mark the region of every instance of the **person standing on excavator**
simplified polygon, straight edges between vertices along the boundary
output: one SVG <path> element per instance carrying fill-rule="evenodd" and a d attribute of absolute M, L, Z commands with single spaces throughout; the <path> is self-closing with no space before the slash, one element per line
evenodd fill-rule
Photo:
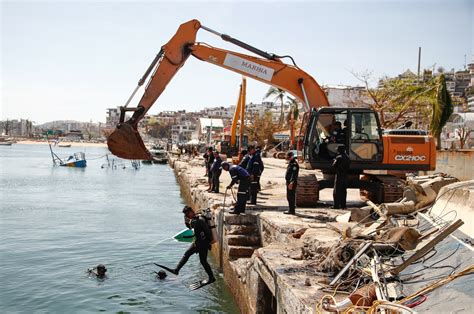
<path fill-rule="evenodd" d="M 332 208 L 335 209 L 346 209 L 347 188 L 348 182 L 348 173 L 350 166 L 350 159 L 345 150 L 345 145 L 339 145 L 337 149 L 338 153 L 336 157 L 333 160 L 331 168 L 335 173 L 335 176 L 333 194 L 334 204 Z"/>

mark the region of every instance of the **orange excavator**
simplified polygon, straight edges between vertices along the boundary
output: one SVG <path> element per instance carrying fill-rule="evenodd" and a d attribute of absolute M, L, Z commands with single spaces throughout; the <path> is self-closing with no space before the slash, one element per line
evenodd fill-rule
<path fill-rule="evenodd" d="M 291 56 L 274 54 L 266 52 L 225 34 L 220 33 L 203 25 L 197 20 L 191 20 L 181 25 L 174 36 L 163 46 L 141 79 L 125 105 L 121 109 L 120 121 L 113 133 L 108 137 L 108 148 L 114 154 L 125 159 L 151 159 L 151 155 L 146 148 L 137 130 L 138 123 L 159 97 L 173 77 L 191 55 L 198 59 L 268 84 L 286 91 L 295 97 L 302 103 L 306 111 L 300 132 L 298 147 L 307 168 L 319 169 L 324 173 L 328 173 L 338 146 L 344 144 L 351 159 L 351 168 L 352 178 L 349 182 L 349 187 L 367 191 L 369 197 L 376 201 L 393 201 L 401 195 L 401 190 L 396 177 L 385 174 L 368 174 L 367 171 L 404 171 L 435 170 L 436 151 L 433 137 L 422 131 L 403 128 L 392 130 L 383 130 L 380 126 L 378 115 L 369 108 L 346 108 L 330 107 L 325 93 L 314 78 L 298 67 Z M 224 40 L 257 55 L 253 56 L 217 48 L 201 42 L 196 42 L 196 34 L 201 29 L 218 36 Z M 144 94 L 135 108 L 128 108 L 130 101 L 152 72 L 153 73 L 146 86 Z M 332 177 L 326 174 L 324 178 L 316 183 L 316 191 L 328 187 L 332 187 Z M 133 112 L 132 117 L 125 121 L 126 112 Z M 282 59 L 290 59 L 292 64 L 284 63 Z M 358 180 L 363 173 L 363 180 Z"/>

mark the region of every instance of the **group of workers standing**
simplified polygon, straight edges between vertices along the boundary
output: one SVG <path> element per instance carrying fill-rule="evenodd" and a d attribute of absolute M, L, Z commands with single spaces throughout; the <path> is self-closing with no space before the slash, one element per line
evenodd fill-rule
<path fill-rule="evenodd" d="M 219 193 L 219 180 L 222 170 L 229 172 L 232 181 L 226 189 L 230 189 L 234 184 L 238 183 L 237 201 L 235 206 L 231 213 L 234 214 L 240 214 L 245 212 L 247 200 L 251 204 L 257 204 L 257 195 L 260 190 L 260 178 L 264 169 L 264 165 L 261 156 L 261 148 L 250 145 L 247 149 L 240 152 L 242 158 L 238 165 L 232 165 L 227 162 L 223 162 L 218 152 L 209 147 L 205 155 L 206 174 L 209 184 L 208 192 L 213 193 Z"/>
<path fill-rule="evenodd" d="M 209 187 L 207 191 L 211 193 L 219 193 L 220 176 L 223 170 L 229 172 L 231 179 L 231 183 L 227 186 L 227 190 L 237 183 L 239 183 L 235 208 L 230 212 L 233 214 L 240 214 L 245 212 L 246 203 L 257 204 L 257 195 L 260 190 L 260 178 L 264 169 L 264 164 L 262 160 L 260 147 L 250 145 L 247 150 L 240 151 L 240 162 L 237 166 L 222 160 L 218 151 L 214 151 L 213 147 L 209 147 L 204 155 Z M 345 145 L 340 144 L 337 149 L 337 154 L 332 162 L 331 169 L 335 174 L 333 194 L 334 204 L 332 208 L 339 209 L 345 209 L 346 205 L 348 178 L 348 174 L 350 166 L 350 160 L 347 154 Z M 296 157 L 291 150 L 286 157 L 288 163 L 285 175 L 286 193 L 289 209 L 283 213 L 295 215 L 296 206 L 296 190 L 298 185 L 299 165 Z M 333 134 L 336 136 L 345 136 L 342 134 Z"/>

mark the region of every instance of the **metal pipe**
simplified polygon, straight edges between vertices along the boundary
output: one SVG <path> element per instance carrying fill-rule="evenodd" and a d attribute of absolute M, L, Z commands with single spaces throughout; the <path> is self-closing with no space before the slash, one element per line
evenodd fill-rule
<path fill-rule="evenodd" d="M 298 81 L 299 84 L 302 90 L 303 96 L 304 94 L 305 108 L 306 112 L 309 112 L 310 106 L 308 99 L 303 83 L 303 79 L 300 78 Z"/>
<path fill-rule="evenodd" d="M 260 56 L 270 60 L 275 60 L 276 56 L 272 53 L 268 53 L 250 45 L 232 37 L 228 35 L 224 34 L 222 34 L 216 31 L 202 25 L 201 24 L 201 28 L 220 37 L 221 37 L 222 40 L 230 42 L 242 48 L 252 52 Z"/>
<path fill-rule="evenodd" d="M 157 54 L 152 62 L 149 66 L 144 74 L 140 79 L 138 82 L 138 84 L 128 99 L 124 107 L 125 108 L 127 107 L 135 95 L 138 90 L 144 83 L 146 79 L 163 55 L 164 52 L 162 48 L 158 54 Z"/>

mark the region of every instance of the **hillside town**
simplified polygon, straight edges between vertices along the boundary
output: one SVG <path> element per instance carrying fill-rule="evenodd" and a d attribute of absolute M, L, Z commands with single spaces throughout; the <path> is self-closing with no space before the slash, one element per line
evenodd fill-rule
<path fill-rule="evenodd" d="M 224 138 L 229 135 L 233 116 L 237 105 L 208 107 L 196 112 L 192 112 L 184 110 L 170 111 L 162 111 L 156 114 L 148 114 L 140 122 L 139 129 L 146 139 L 151 142 L 155 139 L 165 139 L 175 144 L 182 145 L 188 143 L 212 143 Z M 470 63 L 465 70 L 454 70 L 446 71 L 442 67 L 424 70 L 422 74 L 416 74 L 408 69 L 394 78 L 386 78 L 380 79 L 377 88 L 382 88 L 385 81 L 393 79 L 407 79 L 427 81 L 442 74 L 445 76 L 447 89 L 452 96 L 454 109 L 441 134 L 441 149 L 469 148 L 474 146 L 474 63 Z M 106 109 L 105 122 L 54 121 L 42 124 L 36 124 L 29 119 L 11 120 L 0 121 L 0 127 L 3 137 L 34 138 L 40 139 L 46 134 L 68 141 L 82 141 L 105 142 L 107 134 L 111 132 L 119 121 L 120 113 L 120 107 L 111 107 Z M 373 102 L 367 92 L 368 86 L 327 85 L 323 87 L 331 107 L 370 107 Z M 291 103 L 287 101 L 283 103 L 277 99 L 270 97 L 260 103 L 251 102 L 246 105 L 244 122 L 247 126 L 253 124 L 257 118 L 262 118 L 265 114 L 270 116 L 273 124 L 278 125 L 281 119 L 286 120 L 292 110 Z M 289 138 L 289 133 L 276 128 L 274 134 L 275 143 Z M 427 124 L 418 123 L 418 116 L 408 113 L 407 117 L 415 120 L 415 127 L 422 128 L 427 128 Z M 299 116 L 297 120 L 301 120 L 303 111 L 299 103 Z"/>

